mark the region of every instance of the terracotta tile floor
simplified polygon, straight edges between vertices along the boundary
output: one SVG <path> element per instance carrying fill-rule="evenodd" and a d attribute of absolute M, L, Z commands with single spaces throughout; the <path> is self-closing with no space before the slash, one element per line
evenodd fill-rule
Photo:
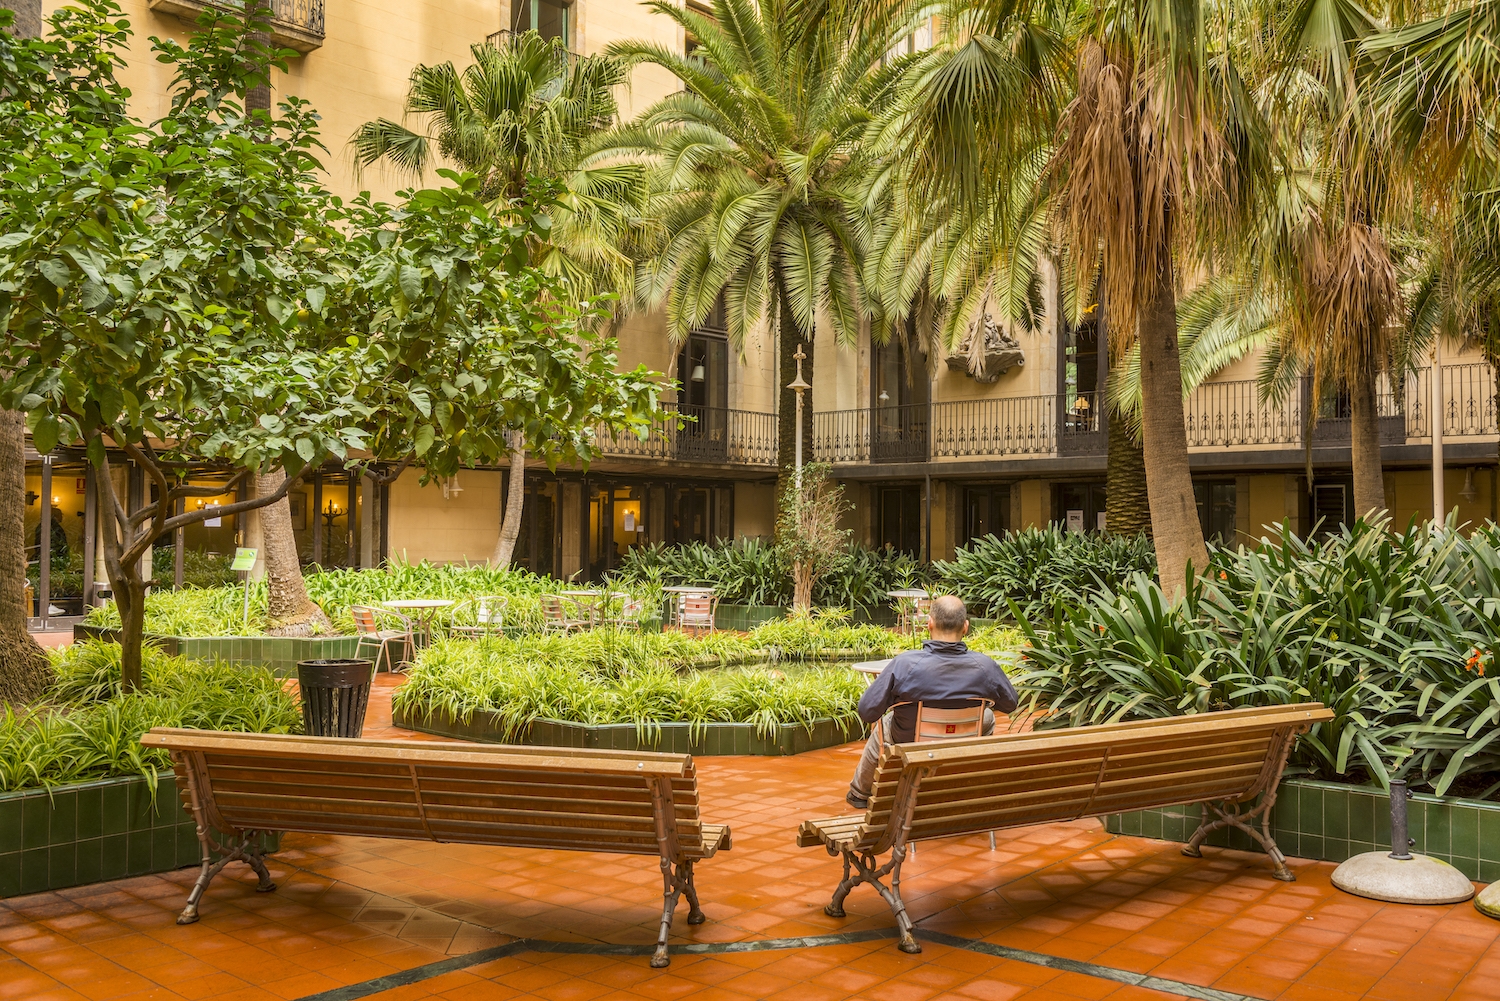
<path fill-rule="evenodd" d="M 858 748 L 850 745 L 787 759 L 710 757 L 698 760 L 705 818 L 733 824 L 735 848 L 700 866 L 697 880 L 709 922 L 692 928 L 679 917 L 673 943 L 724 944 L 864 932 L 877 938 L 784 948 L 674 955 L 670 969 L 651 971 L 644 956 L 545 951 L 603 943 L 641 947 L 653 941 L 659 912 L 659 873 L 649 859 L 291 834 L 270 864 L 278 892 L 257 895 L 249 870 L 234 865 L 212 885 L 199 924 L 179 928 L 173 921 L 196 874 L 188 870 L 0 901 L 0 997 L 29 999 L 191 999 L 454 999 L 777 999 L 889 1001 L 1210 997 L 1325 1001 L 1500 998 L 1500 925 L 1465 904 L 1434 909 L 1385 905 L 1343 895 L 1329 885 L 1333 865 L 1292 860 L 1298 882 L 1277 883 L 1262 857 L 1210 849 L 1202 861 L 1183 858 L 1174 844 L 1107 835 L 1096 821 L 1003 832 L 993 853 L 983 837 L 922 844 L 904 873 L 903 892 L 927 940 L 919 957 L 895 950 L 888 910 L 867 886 L 852 893 L 844 921 L 822 915 L 839 866 L 822 851 L 793 848 L 792 833 L 800 818 L 836 812 Z M 390 679 L 382 676 L 366 735 L 389 736 Z M 429 965 L 521 939 L 543 940 L 505 956 L 454 958 L 447 972 Z"/>

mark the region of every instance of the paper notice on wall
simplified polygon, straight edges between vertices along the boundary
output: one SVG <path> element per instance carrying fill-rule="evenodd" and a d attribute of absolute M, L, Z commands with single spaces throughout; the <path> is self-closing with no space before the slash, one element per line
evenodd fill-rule
<path fill-rule="evenodd" d="M 1082 533 L 1084 530 L 1084 512 L 1080 509 L 1069 509 L 1066 514 L 1067 531 L 1075 533 Z"/>
<path fill-rule="evenodd" d="M 1106 512 L 1101 511 L 1097 513 L 1097 530 L 1102 532 L 1106 530 Z"/>
<path fill-rule="evenodd" d="M 637 531 L 636 522 L 636 517 L 634 512 L 628 510 L 623 513 L 622 521 L 623 525 L 623 531 L 627 533 L 633 533 Z"/>

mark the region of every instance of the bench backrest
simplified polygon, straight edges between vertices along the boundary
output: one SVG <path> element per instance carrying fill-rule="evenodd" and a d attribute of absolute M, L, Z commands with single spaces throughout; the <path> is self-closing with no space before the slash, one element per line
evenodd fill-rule
<path fill-rule="evenodd" d="M 142 736 L 143 745 L 168 749 L 190 809 L 195 796 L 207 823 L 228 834 L 253 830 L 358 835 L 449 842 L 665 855 L 675 861 L 697 856 L 703 847 L 696 778 L 691 755 L 665 753 L 522 747 L 474 743 L 361 740 L 155 728 Z"/>
<path fill-rule="evenodd" d="M 1298 705 L 1236 710 L 1147 721 L 888 746 L 882 752 L 871 800 L 857 840 L 862 850 L 885 851 L 896 838 L 911 841 L 1204 801 L 1239 802 L 1255 798 L 1279 777 L 1296 736 L 1312 725 L 1332 718 L 1332 713 L 1317 702 Z"/>

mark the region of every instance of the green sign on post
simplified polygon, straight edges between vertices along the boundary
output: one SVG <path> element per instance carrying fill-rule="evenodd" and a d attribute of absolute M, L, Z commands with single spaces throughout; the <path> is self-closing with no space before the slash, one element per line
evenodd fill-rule
<path fill-rule="evenodd" d="M 253 548 L 237 548 L 231 566 L 231 570 L 245 573 L 244 626 L 244 630 L 248 635 L 249 627 L 249 612 L 251 580 L 250 573 L 253 569 L 257 560 L 258 550 Z"/>

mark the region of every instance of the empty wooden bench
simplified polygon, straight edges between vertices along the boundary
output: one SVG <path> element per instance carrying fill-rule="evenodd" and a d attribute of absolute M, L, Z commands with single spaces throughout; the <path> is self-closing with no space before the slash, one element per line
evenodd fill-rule
<path fill-rule="evenodd" d="M 659 856 L 664 888 L 664 908 L 652 967 L 668 965 L 667 937 L 679 898 L 687 896 L 690 925 L 704 922 L 693 879 L 693 864 L 731 846 L 729 827 L 700 821 L 696 776 L 691 756 L 682 754 L 505 746 L 473 743 L 426 743 L 234 733 L 158 728 L 141 736 L 143 745 L 170 750 L 181 793 L 193 815 L 203 850 L 202 870 L 177 923 L 196 922 L 200 900 L 211 879 L 231 860 L 244 861 L 259 875 L 261 891 L 274 890 L 259 847 L 261 832 L 296 832 Z"/>
<path fill-rule="evenodd" d="M 900 892 L 900 870 L 911 842 L 1183 804 L 1202 804 L 1203 820 L 1182 853 L 1201 858 L 1201 842 L 1213 831 L 1230 825 L 1244 831 L 1265 848 L 1280 880 L 1294 879 L 1269 830 L 1269 815 L 1283 768 L 1298 735 L 1334 715 L 1319 703 L 1237 710 L 1158 720 L 885 746 L 866 812 L 802 822 L 797 835 L 798 847 L 825 846 L 830 855 L 843 857 L 843 876 L 825 910 L 832 917 L 844 917 L 843 903 L 852 888 L 866 881 L 876 888 L 896 916 L 902 951 L 920 952 Z M 889 874 L 890 888 L 880 881 Z"/>

